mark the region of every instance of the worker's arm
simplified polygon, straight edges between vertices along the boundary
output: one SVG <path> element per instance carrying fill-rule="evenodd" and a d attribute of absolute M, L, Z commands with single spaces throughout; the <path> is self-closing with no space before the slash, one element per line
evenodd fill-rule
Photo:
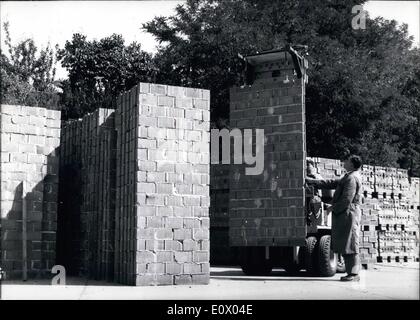
<path fill-rule="evenodd" d="M 312 185 L 318 188 L 319 189 L 336 189 L 340 180 L 341 179 L 327 179 L 323 180 L 319 179 L 306 178 L 305 181 L 308 185 Z"/>
<path fill-rule="evenodd" d="M 333 203 L 333 205 L 332 210 L 334 214 L 339 214 L 347 210 L 352 202 L 356 194 L 357 188 L 357 183 L 355 178 L 351 176 L 350 176 L 344 181 L 343 182 L 343 189 L 342 193 L 337 202 Z"/>

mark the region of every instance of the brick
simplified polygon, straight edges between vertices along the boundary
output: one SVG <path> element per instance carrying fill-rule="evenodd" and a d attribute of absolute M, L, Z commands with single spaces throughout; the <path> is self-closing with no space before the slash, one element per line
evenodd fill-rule
<path fill-rule="evenodd" d="M 184 263 L 183 266 L 183 273 L 186 274 L 197 274 L 201 273 L 201 266 L 199 264 L 191 263 Z"/>
<path fill-rule="evenodd" d="M 173 216 L 173 209 L 172 207 L 162 206 L 157 208 L 157 215 L 160 216 L 165 217 L 169 217 Z M 168 225 L 167 227 L 169 227 Z"/>
<path fill-rule="evenodd" d="M 146 194 L 146 205 L 151 206 L 164 206 L 165 202 L 165 200 L 164 195 L 158 194 Z"/>
<path fill-rule="evenodd" d="M 161 274 L 165 272 L 165 264 L 163 263 L 151 263 L 147 264 L 147 273 L 161 273 Z"/>
<path fill-rule="evenodd" d="M 178 240 L 191 239 L 192 237 L 192 230 L 190 229 L 174 229 L 173 238 L 174 240 Z"/>
<path fill-rule="evenodd" d="M 157 119 L 158 127 L 165 128 L 175 128 L 175 120 L 174 118 L 160 117 Z"/>
<path fill-rule="evenodd" d="M 161 217 L 149 216 L 147 217 L 146 218 L 146 227 L 151 228 L 162 228 L 164 223 L 162 218 Z"/>
<path fill-rule="evenodd" d="M 162 183 L 157 183 L 156 185 L 157 189 L 157 193 L 164 194 L 172 194 L 174 186 L 172 184 Z"/>
<path fill-rule="evenodd" d="M 183 183 L 184 181 L 184 175 L 181 173 L 166 173 L 165 176 L 165 181 L 171 183 Z"/>
<path fill-rule="evenodd" d="M 192 279 L 191 275 L 175 275 L 175 280 L 174 278 L 175 285 L 185 285 L 192 284 Z"/>
<path fill-rule="evenodd" d="M 138 161 L 137 165 L 137 169 L 141 171 L 148 171 L 146 172 L 156 171 L 157 169 L 157 165 L 156 162 L 152 161 Z M 159 171 L 161 171 L 162 170 L 157 170 Z"/>
<path fill-rule="evenodd" d="M 191 217 L 193 213 L 191 208 L 189 207 L 174 207 L 174 216 L 181 217 Z"/>
<path fill-rule="evenodd" d="M 2 143 L 1 147 L 1 151 L 4 152 L 21 152 L 18 144 L 9 142 L 10 143 Z"/>
<path fill-rule="evenodd" d="M 149 251 L 137 251 L 136 259 L 137 263 L 150 263 L 154 262 L 156 258 L 155 254 Z"/>
<path fill-rule="evenodd" d="M 157 167 L 156 170 L 160 172 L 166 172 L 164 173 L 173 172 L 175 171 L 175 167 L 174 163 L 172 163 L 164 161 L 160 161 L 157 163 Z"/>
<path fill-rule="evenodd" d="M 173 285 L 174 283 L 174 277 L 172 275 L 162 274 L 157 274 L 156 277 L 156 284 L 159 285 Z"/>
<path fill-rule="evenodd" d="M 18 150 L 19 152 L 30 153 L 37 153 L 37 149 L 35 145 L 29 144 L 19 144 L 18 146 Z"/>
<path fill-rule="evenodd" d="M 156 191 L 156 185 L 153 183 L 137 183 L 137 190 L 138 192 L 151 193 L 155 193 Z"/>
<path fill-rule="evenodd" d="M 205 263 L 209 262 L 209 252 L 207 251 L 194 251 L 193 254 L 193 262 L 200 263 Z"/>
<path fill-rule="evenodd" d="M 137 140 L 137 144 L 139 148 L 155 149 L 156 147 L 156 140 L 152 139 L 148 139 L 138 138 Z"/>
<path fill-rule="evenodd" d="M 174 253 L 171 251 L 157 251 L 156 254 L 157 258 L 157 262 L 172 262 L 174 258 Z"/>
<path fill-rule="evenodd" d="M 178 263 L 166 263 L 165 266 L 165 271 L 167 274 L 174 275 L 178 275 L 182 273 L 182 264 Z"/>
<path fill-rule="evenodd" d="M 165 219 L 165 227 L 168 228 L 172 228 L 181 229 L 183 226 L 183 218 L 170 217 Z"/>
<path fill-rule="evenodd" d="M 155 95 L 151 94 L 140 94 L 140 104 L 143 105 L 147 105 L 156 106 L 157 104 L 157 97 Z"/>
<path fill-rule="evenodd" d="M 176 97 L 176 105 L 178 108 L 189 109 L 193 107 L 193 99 L 189 97 Z"/>
<path fill-rule="evenodd" d="M 174 107 L 175 102 L 175 98 L 174 97 L 166 96 L 158 96 L 158 105 L 161 106 Z"/>
<path fill-rule="evenodd" d="M 151 94 L 162 95 L 166 95 L 167 91 L 167 87 L 166 85 L 154 84 L 150 84 L 150 92 Z"/>
<path fill-rule="evenodd" d="M 155 238 L 158 239 L 166 240 L 170 240 L 174 239 L 177 240 L 174 236 L 174 232 L 169 228 L 160 228 L 162 229 L 157 229 L 155 232 Z"/>
<path fill-rule="evenodd" d="M 209 230 L 207 229 L 200 228 L 198 229 L 194 229 L 193 232 L 193 239 L 196 240 L 209 240 Z"/>
<path fill-rule="evenodd" d="M 183 220 L 184 224 L 184 228 L 191 229 L 196 228 L 200 228 L 201 224 L 199 219 L 195 218 L 184 218 Z M 191 210 L 188 210 L 188 214 L 190 214 Z"/>
<path fill-rule="evenodd" d="M 200 247 L 196 241 L 189 239 L 185 239 L 183 242 L 183 250 L 186 251 L 193 251 L 201 249 L 198 247 Z"/>
<path fill-rule="evenodd" d="M 210 272 L 210 263 L 201 263 L 201 272 L 204 273 L 209 274 Z"/>
<path fill-rule="evenodd" d="M 37 127 L 42 127 L 46 125 L 46 118 L 44 117 L 30 116 L 29 119 L 29 124 L 32 125 L 39 126 Z"/>
<path fill-rule="evenodd" d="M 136 274 L 142 274 L 147 272 L 147 264 L 145 263 L 137 263 L 136 266 Z"/>
<path fill-rule="evenodd" d="M 156 283 L 154 275 L 150 274 L 138 274 L 136 277 L 136 286 L 148 286 L 153 285 Z"/>
<path fill-rule="evenodd" d="M 200 98 L 200 100 L 203 96 L 203 93 L 201 89 L 193 88 L 185 88 L 184 90 L 186 98 L 187 97 L 196 98 Z"/>
<path fill-rule="evenodd" d="M 165 248 L 165 240 L 146 240 L 145 242 L 145 246 L 146 250 L 155 251 L 160 250 L 164 250 Z"/>
<path fill-rule="evenodd" d="M 166 177 L 164 172 L 147 172 L 147 179 L 145 179 L 149 182 L 164 182 L 166 181 Z M 158 189 L 159 191 L 159 184 L 157 184 Z M 160 192 L 158 191 L 157 191 L 158 193 Z"/>
<path fill-rule="evenodd" d="M 182 243 L 180 241 L 172 240 L 165 240 L 165 250 L 174 250 L 174 251 L 178 250 L 182 250 Z"/>
<path fill-rule="evenodd" d="M 209 275 L 195 274 L 193 274 L 192 277 L 192 283 L 195 284 L 201 284 L 205 285 L 209 284 L 210 279 Z"/>
<path fill-rule="evenodd" d="M 181 252 L 177 251 L 179 252 L 174 252 L 174 261 L 180 263 L 191 262 L 192 260 L 192 252 Z"/>
<path fill-rule="evenodd" d="M 183 197 L 181 196 L 176 196 L 172 195 L 170 196 L 165 196 L 165 205 L 168 206 L 182 206 L 183 204 Z"/>

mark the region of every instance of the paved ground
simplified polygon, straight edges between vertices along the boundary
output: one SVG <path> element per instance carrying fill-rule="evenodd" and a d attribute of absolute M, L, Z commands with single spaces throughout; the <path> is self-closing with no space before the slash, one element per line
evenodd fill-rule
<path fill-rule="evenodd" d="M 240 269 L 229 267 L 211 267 L 211 280 L 209 285 L 150 287 L 131 287 L 121 286 L 104 282 L 90 281 L 74 278 L 68 278 L 66 286 L 52 286 L 46 281 L 33 281 L 25 283 L 18 281 L 3 281 L 1 289 L 2 299 L 88 299 L 117 299 L 172 300 L 194 300 L 199 299 L 224 300 L 228 299 L 235 300 L 250 299 L 254 300 L 289 299 L 364 299 L 419 299 L 419 263 L 408 263 L 404 264 L 376 264 L 370 269 L 361 272 L 361 281 L 357 283 L 345 283 L 338 281 L 342 274 L 338 274 L 331 278 L 322 278 L 306 277 L 304 273 L 295 277 L 288 277 L 283 270 L 275 270 L 271 276 L 263 277 L 255 277 L 245 276 Z"/>

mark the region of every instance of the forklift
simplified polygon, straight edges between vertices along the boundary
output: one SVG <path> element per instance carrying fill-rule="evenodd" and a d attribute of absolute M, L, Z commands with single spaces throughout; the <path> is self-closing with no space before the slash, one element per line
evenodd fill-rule
<path fill-rule="evenodd" d="M 270 216 L 261 215 L 261 208 L 255 209 L 255 217 L 248 210 L 245 216 L 234 213 L 235 209 L 240 212 L 243 208 L 232 208 L 230 204 L 229 225 L 229 233 L 230 245 L 235 252 L 240 266 L 246 275 L 269 275 L 273 268 L 284 268 L 288 274 L 295 275 L 304 269 L 311 276 L 332 277 L 338 272 L 344 272 L 344 265 L 342 257 L 337 256 L 331 249 L 331 214 L 327 215 L 325 210 L 332 198 L 332 190 L 316 190 L 305 185 L 304 180 L 306 172 L 306 142 L 305 129 L 302 133 L 303 141 L 301 156 L 296 162 L 299 167 L 300 175 L 298 180 L 299 188 L 303 189 L 301 204 L 295 218 L 306 222 L 304 227 L 300 221 L 296 231 L 288 225 L 281 226 L 270 226 L 268 221 L 283 221 L 280 215 L 276 216 L 276 209 L 265 207 L 266 211 L 270 211 Z M 302 104 L 303 126 L 305 125 L 305 85 L 308 80 L 306 72 L 309 63 L 298 50 L 306 51 L 306 46 L 298 46 L 292 47 L 288 45 L 283 48 L 261 52 L 246 56 L 239 55 L 244 64 L 244 86 L 231 88 L 231 114 L 233 104 L 241 104 L 240 100 L 236 101 L 232 93 L 244 91 L 252 97 L 264 94 L 264 90 L 277 90 L 276 92 L 287 92 L 287 82 L 292 80 L 296 85 L 297 89 L 302 88 L 302 93 L 298 102 Z M 243 187 L 252 185 L 250 178 L 243 176 L 239 182 Z M 267 232 L 258 230 L 261 224 L 267 226 L 271 232 L 267 237 Z M 293 236 L 290 240 L 281 232 L 287 228 Z M 248 102 L 249 108 L 257 108 L 258 113 L 263 115 L 264 109 L 258 110 L 258 105 L 252 105 Z M 243 233 L 242 238 L 238 240 L 240 228 L 251 231 Z M 236 194 L 230 185 L 230 203 Z M 248 228 L 255 220 L 260 222 L 253 230 Z M 230 182 L 233 175 L 231 166 Z M 274 105 L 274 107 L 282 108 L 282 105 Z M 255 201 L 261 203 L 256 196 Z M 255 190 L 259 188 L 257 183 Z M 271 235 L 272 241 L 268 239 Z M 286 180 L 281 181 L 287 184 Z M 286 87 L 284 91 L 282 86 Z"/>

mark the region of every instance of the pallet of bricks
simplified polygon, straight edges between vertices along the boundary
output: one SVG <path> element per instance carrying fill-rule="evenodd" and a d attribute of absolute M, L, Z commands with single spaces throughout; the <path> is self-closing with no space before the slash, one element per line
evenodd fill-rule
<path fill-rule="evenodd" d="M 413 178 L 409 179 L 407 170 L 375 166 L 375 192 L 381 203 L 381 211 L 379 215 L 378 238 L 378 262 L 414 262 L 419 260 L 419 239 L 418 235 L 419 231 L 418 216 L 418 178 Z"/>
<path fill-rule="evenodd" d="M 359 250 L 362 265 L 366 268 L 368 268 L 370 264 L 376 262 L 377 252 L 377 236 L 378 214 L 380 210 L 378 199 L 373 199 L 368 196 L 372 194 L 374 185 L 374 173 L 373 166 L 364 165 L 361 173 L 363 190 L 364 190 L 361 207 L 360 244 L 360 252 Z M 317 173 L 321 175 L 323 179 L 339 179 L 345 172 L 343 166 L 340 160 L 315 157 L 316 158 L 308 158 L 314 161 L 317 169 Z"/>

